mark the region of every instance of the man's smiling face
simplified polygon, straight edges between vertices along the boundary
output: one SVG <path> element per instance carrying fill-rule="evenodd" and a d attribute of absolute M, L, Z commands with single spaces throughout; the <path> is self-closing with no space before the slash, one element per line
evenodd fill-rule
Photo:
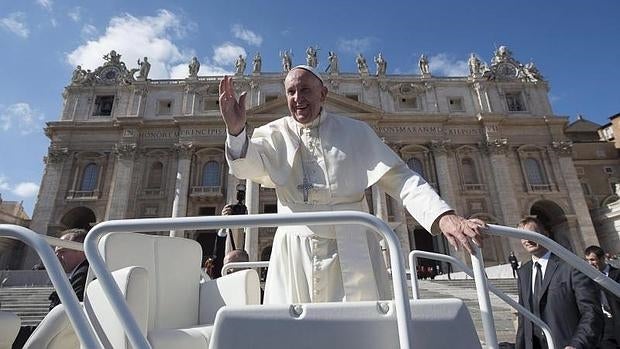
<path fill-rule="evenodd" d="M 322 105 L 327 97 L 327 90 L 319 79 L 310 72 L 301 68 L 290 70 L 285 80 L 285 89 L 289 110 L 294 119 L 303 124 L 310 123 L 320 115 Z"/>

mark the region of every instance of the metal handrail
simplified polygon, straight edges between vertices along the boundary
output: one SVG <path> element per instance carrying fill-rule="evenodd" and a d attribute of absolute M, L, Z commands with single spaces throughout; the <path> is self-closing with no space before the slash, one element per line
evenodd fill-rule
<path fill-rule="evenodd" d="M 84 312 L 74 291 L 69 282 L 60 262 L 47 242 L 44 236 L 24 227 L 8 224 L 0 224 L 0 236 L 8 237 L 22 241 L 35 250 L 40 258 L 61 301 L 64 306 L 67 315 L 75 331 L 82 346 L 86 348 L 102 348 L 102 347 Z M 69 248 L 75 247 L 74 242 L 63 247 Z M 63 246 L 67 242 L 61 239 Z"/>
<path fill-rule="evenodd" d="M 85 252 L 93 271 L 98 278 L 102 289 L 108 298 L 111 306 L 122 324 L 133 347 L 141 349 L 151 349 L 150 345 L 140 330 L 127 305 L 118 286 L 106 266 L 97 247 L 98 242 L 103 234 L 111 232 L 134 232 L 160 230 L 166 230 L 217 229 L 223 227 L 231 228 L 312 225 L 359 224 L 376 231 L 384 236 L 390 251 L 390 260 L 394 275 L 392 279 L 395 299 L 394 303 L 400 346 L 402 348 L 411 348 L 412 340 L 412 326 L 403 256 L 400 250 L 400 243 L 396 235 L 385 222 L 367 213 L 352 211 L 342 211 L 338 212 L 323 212 L 276 214 L 244 215 L 167 218 L 133 219 L 102 222 L 91 229 L 85 240 Z"/>
<path fill-rule="evenodd" d="M 484 270 L 484 265 L 480 248 L 473 243 L 473 253 L 471 256 L 472 264 L 474 267 L 474 277 L 476 288 L 478 292 L 478 302 L 480 310 L 484 333 L 487 345 L 491 349 L 497 349 L 499 348 L 490 300 L 487 286 L 488 282 Z M 417 273 L 414 272 L 417 270 L 417 261 L 415 252 L 421 251 L 412 251 L 409 255 L 409 261 L 411 273 L 412 295 L 412 299 L 419 299 L 419 295 Z"/>
<path fill-rule="evenodd" d="M 488 289 L 505 302 L 524 315 L 535 324 L 541 328 L 545 335 L 549 349 L 555 349 L 552 339 L 550 328 L 539 318 L 531 312 L 490 283 L 488 283 Z M 441 254 L 417 250 L 409 252 L 409 262 L 411 266 L 415 266 L 417 258 L 424 258 L 442 261 L 454 264 L 470 277 L 475 278 L 474 272 L 460 260 L 452 256 Z M 415 295 L 414 299 L 419 299 L 419 292 L 418 288 L 417 277 L 412 274 L 412 293 Z M 484 292 L 483 296 L 476 283 L 478 298 L 479 300 L 481 296 L 488 297 L 488 293 Z M 483 316 L 483 322 L 485 321 Z"/>
<path fill-rule="evenodd" d="M 470 255 L 474 274 L 475 285 L 479 295 L 478 300 L 486 342 L 487 346 L 491 349 L 499 349 L 495 326 L 489 294 L 487 277 L 484 268 L 484 264 L 482 254 L 480 249 L 477 245 L 472 243 L 473 251 L 474 253 Z"/>
<path fill-rule="evenodd" d="M 222 276 L 224 276 L 228 274 L 230 269 L 239 268 L 261 268 L 268 267 L 269 265 L 269 261 L 256 261 L 254 262 L 231 262 L 223 265 L 221 272 Z"/>
<path fill-rule="evenodd" d="M 611 292 L 618 297 L 620 297 L 620 283 L 618 283 L 601 272 L 596 268 L 594 268 L 582 259 L 548 237 L 535 232 L 502 226 L 489 224 L 485 230 L 488 234 L 507 237 L 523 239 L 533 241 L 543 246 L 549 251 L 562 259 L 570 265 L 590 278 L 600 286 Z"/>

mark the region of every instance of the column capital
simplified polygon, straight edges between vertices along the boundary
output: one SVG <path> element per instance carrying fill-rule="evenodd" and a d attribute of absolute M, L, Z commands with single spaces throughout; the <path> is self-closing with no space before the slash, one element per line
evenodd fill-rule
<path fill-rule="evenodd" d="M 438 140 L 433 140 L 429 143 L 429 147 L 434 154 L 439 155 L 445 155 L 449 152 L 448 151 L 452 145 L 452 143 L 450 139 L 442 139 Z"/>
<path fill-rule="evenodd" d="M 560 156 L 572 156 L 573 144 L 573 142 L 569 140 L 565 140 L 567 141 L 553 141 L 551 144 L 552 149 Z"/>
<path fill-rule="evenodd" d="M 190 158 L 195 150 L 193 143 L 189 142 L 181 142 L 180 143 L 176 143 L 173 147 L 175 151 L 176 151 L 180 159 L 181 158 Z"/>
<path fill-rule="evenodd" d="M 136 153 L 137 148 L 137 144 L 133 143 L 119 143 L 114 145 L 114 154 L 120 159 L 129 160 L 133 159 Z"/>
<path fill-rule="evenodd" d="M 60 147 L 55 145 L 51 145 L 48 149 L 48 154 L 44 158 L 44 162 L 47 164 L 58 163 L 62 163 L 69 156 L 69 152 L 67 147 Z"/>
<path fill-rule="evenodd" d="M 497 138 L 499 139 L 486 140 L 478 144 L 481 149 L 489 154 L 504 154 L 508 151 L 510 146 L 507 138 Z"/>

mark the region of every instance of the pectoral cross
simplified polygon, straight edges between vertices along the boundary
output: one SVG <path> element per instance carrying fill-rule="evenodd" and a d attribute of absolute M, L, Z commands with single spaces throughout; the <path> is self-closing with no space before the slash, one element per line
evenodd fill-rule
<path fill-rule="evenodd" d="M 304 176 L 302 184 L 298 185 L 297 188 L 299 190 L 303 192 L 303 199 L 306 204 L 308 201 L 308 196 L 310 189 L 312 189 L 314 185 L 308 181 L 307 177 Z"/>

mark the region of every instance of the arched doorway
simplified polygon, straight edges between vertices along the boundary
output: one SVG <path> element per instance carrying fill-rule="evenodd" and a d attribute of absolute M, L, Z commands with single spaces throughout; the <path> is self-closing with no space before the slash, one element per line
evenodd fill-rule
<path fill-rule="evenodd" d="M 549 233 L 550 237 L 564 247 L 574 252 L 574 247 L 570 238 L 571 234 L 564 210 L 559 205 L 552 201 L 546 200 L 540 200 L 533 204 L 530 210 L 530 215 L 534 216 L 541 222 L 543 226 Z"/>
<path fill-rule="evenodd" d="M 96 217 L 94 213 L 91 209 L 81 206 L 83 207 L 77 207 L 72 209 L 65 214 L 59 222 L 64 226 L 65 229 L 71 229 L 75 228 L 84 229 L 88 231 L 97 221 Z"/>

